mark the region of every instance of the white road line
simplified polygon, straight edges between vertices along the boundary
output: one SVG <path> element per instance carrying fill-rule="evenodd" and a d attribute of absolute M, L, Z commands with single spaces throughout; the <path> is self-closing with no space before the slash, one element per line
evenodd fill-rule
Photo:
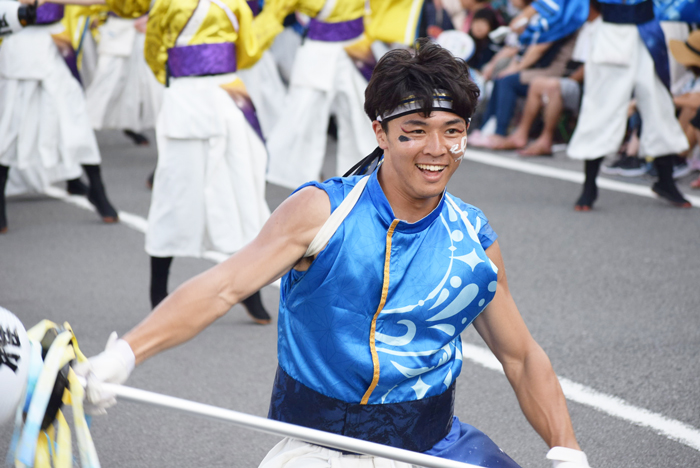
<path fill-rule="evenodd" d="M 64 190 L 54 187 L 49 187 L 46 193 L 50 197 L 58 199 L 90 211 L 95 211 L 94 207 L 89 203 L 85 197 L 81 196 L 70 195 Z M 118 211 L 120 223 L 133 229 L 145 235 L 147 228 L 147 220 L 137 215 L 123 211 Z M 220 263 L 226 260 L 230 256 L 221 252 L 207 251 L 203 254 L 203 258 L 215 263 Z M 280 288 L 280 279 L 271 284 Z"/>
<path fill-rule="evenodd" d="M 563 391 L 567 399 L 590 407 L 607 414 L 624 420 L 636 425 L 649 428 L 657 433 L 694 449 L 700 451 L 700 430 L 687 424 L 630 404 L 620 398 L 602 393 L 578 383 L 560 377 L 559 380 Z M 503 368 L 495 356 L 486 348 L 469 344 L 463 342 L 463 358 L 467 359 L 486 368 L 503 373 Z"/>
<path fill-rule="evenodd" d="M 567 399 L 593 408 L 597 410 L 640 426 L 649 428 L 666 437 L 700 451 L 700 430 L 680 421 L 674 420 L 642 408 L 636 407 L 615 396 L 608 395 L 564 378 L 558 378 Z M 494 166 L 542 176 L 575 182 L 583 183 L 583 175 L 577 172 L 547 167 L 525 162 L 517 161 L 483 152 L 470 150 L 465 152 L 466 159 Z M 500 363 L 488 349 L 463 343 L 463 357 L 482 366 L 502 373 L 503 369 Z M 653 197 L 651 190 L 646 187 L 598 178 L 599 187 L 642 196 Z M 85 197 L 68 195 L 64 190 L 53 187 L 46 193 L 50 196 L 94 212 L 94 208 Z M 145 218 L 120 210 L 119 215 L 121 223 L 141 233 L 146 233 L 147 222 Z M 229 256 L 218 252 L 208 251 L 203 257 L 218 264 Z M 686 196 L 694 206 L 700 207 L 700 197 Z M 279 280 L 272 284 L 280 286 Z"/>
<path fill-rule="evenodd" d="M 530 174 L 567 181 L 574 182 L 581 184 L 584 180 L 584 175 L 580 172 L 563 169 L 549 167 L 529 162 L 520 161 L 486 152 L 471 149 L 467 149 L 463 158 L 473 161 L 493 166 Z M 650 187 L 607 179 L 602 177 L 598 177 L 597 182 L 599 188 L 651 198 L 656 198 Z M 684 194 L 685 198 L 695 207 L 700 207 L 700 197 L 691 195 Z"/>

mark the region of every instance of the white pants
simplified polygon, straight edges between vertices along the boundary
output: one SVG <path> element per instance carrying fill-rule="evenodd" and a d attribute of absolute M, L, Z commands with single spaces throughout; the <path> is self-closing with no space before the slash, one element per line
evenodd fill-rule
<path fill-rule="evenodd" d="M 47 186 L 53 182 L 79 177 L 82 172 L 80 164 L 99 164 L 101 160 L 96 140 L 89 121 L 84 95 L 79 84 L 71 74 L 51 37 L 56 25 L 28 27 L 17 33 L 6 37 L 0 50 L 0 164 L 13 168 L 6 193 L 10 195 L 27 192 L 44 192 Z"/>
<path fill-rule="evenodd" d="M 253 239 L 269 216 L 269 210 L 264 196 L 265 186 L 266 152 L 263 144 L 232 99 L 219 85 L 235 81 L 235 74 L 205 77 L 172 78 L 164 93 L 163 106 L 157 122 L 158 163 L 156 170 L 146 238 L 146 250 L 149 255 L 160 257 L 183 256 L 200 257 L 204 251 L 209 250 L 230 254 L 238 250 Z"/>
<path fill-rule="evenodd" d="M 345 42 L 321 42 L 307 39 L 297 52 L 289 91 L 284 103 L 281 116 L 267 140 L 270 162 L 267 178 L 270 182 L 290 188 L 295 188 L 308 181 L 319 179 L 326 148 L 328 119 L 331 114 L 335 114 L 338 130 L 337 174 L 341 175 L 377 146 L 376 139 L 371 127 L 371 122 L 364 112 L 364 93 L 367 83 L 344 50 Z"/>
<path fill-rule="evenodd" d="M 93 128 L 98 129 L 108 128 L 133 130 L 138 132 L 155 126 L 155 119 L 162 100 L 162 86 L 156 79 L 144 59 L 144 44 L 145 36 L 134 29 L 134 20 L 109 17 L 107 21 L 100 29 L 102 39 L 98 47 L 99 56 L 94 77 L 86 92 L 88 107 Z"/>
<path fill-rule="evenodd" d="M 253 67 L 247 69 L 239 70 L 238 75 L 244 83 L 252 101 L 256 109 L 256 113 L 264 136 L 268 137 L 274 125 L 279 118 L 282 110 L 280 104 L 283 102 L 286 95 L 286 89 L 281 79 L 277 66 L 271 53 L 267 50 Z"/>
<path fill-rule="evenodd" d="M 303 442 L 295 439 L 285 438 L 272 449 L 261 463 L 258 468 L 410 468 L 414 466 L 406 463 L 364 455 L 343 455 L 341 452 Z"/>
<path fill-rule="evenodd" d="M 656 157 L 684 151 L 688 148 L 688 142 L 675 116 L 673 102 L 670 94 L 655 73 L 653 60 L 642 40 L 635 25 L 612 24 L 603 22 L 593 34 L 591 54 L 585 65 L 585 76 L 583 100 L 577 125 L 568 147 L 568 156 L 574 159 L 589 160 L 616 153 L 624 137 L 626 127 L 628 103 L 634 93 L 643 124 L 640 139 L 640 155 L 646 157 Z"/>
<path fill-rule="evenodd" d="M 291 27 L 286 27 L 275 39 L 270 49 L 276 63 L 279 68 L 280 74 L 286 83 L 290 82 L 295 60 L 297 50 L 302 45 L 302 37 Z"/>

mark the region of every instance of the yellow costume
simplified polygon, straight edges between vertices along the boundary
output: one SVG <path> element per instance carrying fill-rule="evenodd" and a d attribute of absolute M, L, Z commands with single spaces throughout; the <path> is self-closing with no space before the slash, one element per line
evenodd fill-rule
<path fill-rule="evenodd" d="M 423 5 L 423 0 L 370 0 L 370 13 L 365 20 L 366 34 L 370 39 L 393 44 L 399 44 L 412 47 L 416 39 L 418 23 Z"/>
<path fill-rule="evenodd" d="M 253 239 L 270 214 L 264 196 L 267 157 L 254 114 L 244 86 L 236 73 L 237 69 L 252 66 L 262 53 L 252 32 L 252 12 L 244 0 L 157 0 L 149 14 L 144 53 L 148 64 L 159 81 L 166 84 L 162 107 L 157 120 L 156 129 L 159 152 L 146 238 L 146 252 L 153 257 L 200 256 L 208 249 L 231 254 Z"/>
<path fill-rule="evenodd" d="M 290 79 L 289 91 L 282 107 L 283 111 L 267 140 L 270 162 L 267 178 L 270 182 L 290 188 L 295 188 L 305 182 L 319 178 L 326 149 L 326 126 L 331 114 L 335 115 L 338 128 L 337 174 L 341 175 L 376 146 L 370 122 L 364 114 L 364 91 L 367 83 L 344 48 L 363 37 L 365 0 L 326 1 L 320 0 L 272 0 L 264 5 L 263 11 L 254 21 L 255 34 L 263 47 L 268 47 L 276 35 L 282 31 L 284 17 L 295 11 L 311 17 L 304 42 L 297 51 Z"/>

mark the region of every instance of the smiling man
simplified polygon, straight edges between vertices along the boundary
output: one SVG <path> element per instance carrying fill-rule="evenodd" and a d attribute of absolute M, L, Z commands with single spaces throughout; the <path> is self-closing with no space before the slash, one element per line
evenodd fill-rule
<path fill-rule="evenodd" d="M 111 398 L 100 393 L 100 382 L 124 382 L 135 365 L 154 354 L 187 341 L 251 293 L 282 276 L 279 308 L 278 369 L 273 388 L 269 418 L 486 467 L 510 468 L 519 466 L 483 433 L 454 416 L 455 381 L 463 366 L 460 334 L 471 322 L 502 364 L 527 419 L 551 448 L 547 457 L 561 468 L 581 468 L 589 466 L 575 439 L 565 400 L 548 358 L 529 333 L 510 294 L 497 238 L 482 211 L 445 192 L 446 185 L 463 158 L 467 127 L 479 93 L 464 62 L 438 46 L 421 41 L 416 52 L 401 50 L 389 52 L 378 64 L 366 92 L 365 110 L 372 121 L 379 148 L 366 160 L 379 159 L 378 167 L 372 173 L 309 183 L 299 189 L 275 211 L 257 238 L 228 260 L 186 283 L 161 303 L 147 319 L 120 340 L 111 340 L 105 352 L 92 359 L 87 390 L 93 403 L 107 407 Z M 373 457 L 352 455 L 286 438 L 269 453 L 260 466 L 267 468 L 287 466 L 322 467 L 331 466 L 374 467 Z M 387 461 L 386 466 L 407 466 Z"/>

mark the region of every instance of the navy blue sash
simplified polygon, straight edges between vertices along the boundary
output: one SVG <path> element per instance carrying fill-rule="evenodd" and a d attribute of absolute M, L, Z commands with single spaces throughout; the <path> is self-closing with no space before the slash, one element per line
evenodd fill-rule
<path fill-rule="evenodd" d="M 272 393 L 271 403 L 268 418 L 346 436 L 418 452 L 427 451 L 446 436 L 452 428 L 455 391 L 454 382 L 444 393 L 420 400 L 388 404 L 364 405 L 349 403 L 320 394 L 289 376 L 282 368 L 278 366 Z"/>

